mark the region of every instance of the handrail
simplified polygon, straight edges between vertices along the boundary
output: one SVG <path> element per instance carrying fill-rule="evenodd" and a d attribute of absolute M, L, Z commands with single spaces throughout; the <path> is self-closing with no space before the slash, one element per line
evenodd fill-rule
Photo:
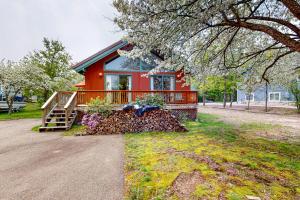
<path fill-rule="evenodd" d="M 134 102 L 139 98 L 143 98 L 144 95 L 149 94 L 157 94 L 163 97 L 165 104 L 198 104 L 198 98 L 197 91 L 183 90 L 78 90 L 77 93 L 77 103 L 81 105 L 85 105 L 93 98 L 99 97 L 100 99 L 109 98 L 107 99 L 110 103 L 118 105 Z"/>
<path fill-rule="evenodd" d="M 78 92 L 144 92 L 148 93 L 155 92 L 169 93 L 180 92 L 189 92 L 194 93 L 198 91 L 195 90 L 78 90 Z"/>
<path fill-rule="evenodd" d="M 65 112 L 65 122 L 67 127 L 71 126 L 72 121 L 69 121 L 69 117 L 71 116 L 73 111 L 76 106 L 77 102 L 77 92 L 73 92 L 73 93 L 66 104 L 65 104 L 64 108 Z"/>
<path fill-rule="evenodd" d="M 48 105 L 49 103 L 50 105 L 50 103 L 55 97 L 58 93 L 59 92 L 54 92 L 50 98 L 45 102 L 41 108 L 41 109 L 45 109 Z"/>
<path fill-rule="evenodd" d="M 70 105 L 75 97 L 76 97 L 77 93 L 78 92 L 74 92 L 71 97 L 70 97 L 68 101 L 64 107 L 64 109 L 67 109 Z"/>

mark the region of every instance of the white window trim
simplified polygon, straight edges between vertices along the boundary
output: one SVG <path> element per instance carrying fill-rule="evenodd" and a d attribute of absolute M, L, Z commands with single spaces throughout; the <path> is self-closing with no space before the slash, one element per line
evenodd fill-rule
<path fill-rule="evenodd" d="M 250 96 L 251 94 L 253 98 L 249 100 L 252 102 L 254 101 L 254 93 L 250 93 Z M 248 100 L 247 98 L 248 94 L 245 94 L 245 101 L 249 101 Z"/>
<path fill-rule="evenodd" d="M 268 96 L 268 100 L 271 102 L 280 102 L 281 100 L 281 92 L 269 92 Z M 272 95 L 270 94 L 279 94 L 279 100 L 271 100 L 270 96 Z"/>

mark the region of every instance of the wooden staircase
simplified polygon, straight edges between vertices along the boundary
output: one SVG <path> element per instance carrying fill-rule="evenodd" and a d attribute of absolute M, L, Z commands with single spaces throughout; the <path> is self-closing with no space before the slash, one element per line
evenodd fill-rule
<path fill-rule="evenodd" d="M 42 107 L 43 113 L 42 125 L 39 129 L 40 132 L 45 131 L 67 130 L 71 128 L 75 120 L 77 115 L 77 111 L 75 110 L 76 104 L 76 99 L 77 92 L 55 92 L 47 101 Z"/>

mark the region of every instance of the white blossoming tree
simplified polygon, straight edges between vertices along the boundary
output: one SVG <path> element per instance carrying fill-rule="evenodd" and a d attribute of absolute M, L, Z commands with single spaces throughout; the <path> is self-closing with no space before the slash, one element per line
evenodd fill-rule
<path fill-rule="evenodd" d="M 8 106 L 8 112 L 10 115 L 13 111 L 13 106 L 14 100 L 17 95 L 21 93 L 27 88 L 36 88 L 45 87 L 39 80 L 48 79 L 44 75 L 43 71 L 39 67 L 31 66 L 22 61 L 18 62 L 6 61 L 2 60 L 0 63 L 0 84 L 2 88 L 2 92 Z"/>
<path fill-rule="evenodd" d="M 113 4 L 120 14 L 115 20 L 119 27 L 128 34 L 125 39 L 136 45 L 132 51 L 126 54 L 131 57 L 143 57 L 154 50 L 163 55 L 164 59 L 159 66 L 171 66 L 175 68 L 181 68 L 184 66 L 185 73 L 193 75 L 195 72 L 202 73 L 197 64 L 199 60 L 206 59 L 210 66 L 223 70 L 244 67 L 244 64 L 248 66 L 258 58 L 263 57 L 271 51 L 274 52 L 274 56 L 270 57 L 267 62 L 262 63 L 263 70 L 260 75 L 266 80 L 266 73 L 280 61 L 285 59 L 288 55 L 299 54 L 300 50 L 300 30 L 299 26 L 300 22 L 300 5 L 299 1 L 293 0 L 269 1 L 262 0 L 244 1 L 239 1 L 225 0 L 221 1 L 199 0 L 184 0 L 180 1 L 158 0 L 114 0 Z"/>

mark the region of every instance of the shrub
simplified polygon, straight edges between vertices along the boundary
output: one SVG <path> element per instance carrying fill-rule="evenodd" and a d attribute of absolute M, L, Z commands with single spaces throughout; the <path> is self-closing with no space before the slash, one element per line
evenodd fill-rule
<path fill-rule="evenodd" d="M 161 95 L 157 94 L 148 94 L 141 97 L 137 97 L 136 103 L 141 106 L 144 105 L 158 106 L 163 107 L 164 105 L 164 99 Z"/>
<path fill-rule="evenodd" d="M 107 98 L 103 99 L 101 99 L 98 97 L 96 98 L 91 100 L 88 104 L 88 113 L 97 113 L 104 117 L 108 117 L 111 113 L 112 115 L 112 108 L 113 108 L 111 104 L 108 100 Z"/>

